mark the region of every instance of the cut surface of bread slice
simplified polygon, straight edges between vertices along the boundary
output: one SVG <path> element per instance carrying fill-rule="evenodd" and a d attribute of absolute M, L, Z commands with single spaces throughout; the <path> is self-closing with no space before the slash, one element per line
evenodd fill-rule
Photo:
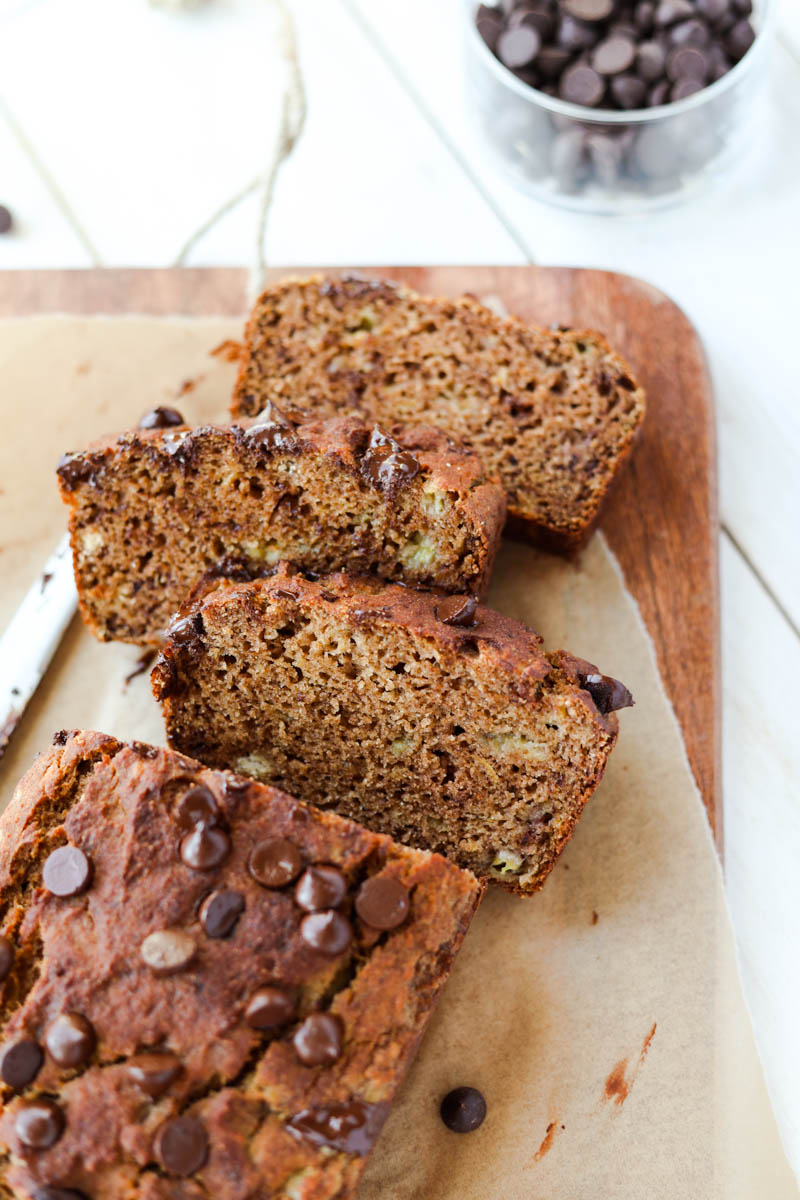
<path fill-rule="evenodd" d="M 412 845 L 438 850 L 458 863 L 515 891 L 530 892 L 540 887 L 602 775 L 619 728 L 614 710 L 632 702 L 627 689 L 592 666 L 563 652 L 545 655 L 539 635 L 466 597 L 437 595 L 338 574 L 311 581 L 284 565 L 273 578 L 240 584 L 225 582 L 199 599 L 171 629 L 152 676 L 154 693 L 162 703 L 170 745 L 214 765 L 233 768 L 286 788 L 307 801 L 350 817 Z"/>
<path fill-rule="evenodd" d="M 9 1200 L 201 1200 L 354 1200 L 364 1166 L 440 993 L 482 891 L 477 879 L 437 856 L 415 851 L 255 782 L 206 768 L 170 751 L 89 732 L 63 731 L 25 776 L 0 820 L 0 1195 Z"/>
<path fill-rule="evenodd" d="M 242 425 L 141 429 L 99 442 L 85 452 L 66 455 L 57 469 L 62 496 L 69 507 L 75 573 L 83 616 L 96 637 L 159 645 L 166 625 L 200 576 L 211 568 L 263 575 L 284 558 L 320 573 L 346 567 L 415 586 L 484 593 L 506 516 L 503 490 L 487 477 L 477 455 L 459 448 L 440 430 L 393 428 L 393 437 L 350 417 L 295 424 L 274 410 Z"/>
<path fill-rule="evenodd" d="M 273 401 L 291 413 L 310 412 L 325 415 L 355 410 L 371 421 L 432 424 L 479 452 L 489 470 L 498 475 L 508 497 L 510 532 L 555 550 L 569 550 L 584 540 L 595 522 L 609 486 L 630 451 L 645 410 L 644 395 L 624 361 L 597 332 L 566 329 L 547 330 L 499 316 L 470 297 L 454 301 L 424 297 L 384 281 L 314 277 L 309 279 L 288 279 L 267 289 L 257 302 L 246 328 L 244 349 L 232 405 L 234 417 L 254 415 Z"/>

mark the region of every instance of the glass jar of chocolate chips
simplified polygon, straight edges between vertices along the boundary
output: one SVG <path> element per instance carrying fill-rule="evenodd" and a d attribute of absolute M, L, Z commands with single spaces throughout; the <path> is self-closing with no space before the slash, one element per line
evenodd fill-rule
<path fill-rule="evenodd" d="M 466 78 L 468 102 L 488 151 L 518 185 L 532 194 L 577 209 L 599 213 L 631 213 L 683 200 L 740 155 L 759 118 L 759 95 L 771 26 L 772 0 L 499 0 L 494 5 L 465 0 Z"/>

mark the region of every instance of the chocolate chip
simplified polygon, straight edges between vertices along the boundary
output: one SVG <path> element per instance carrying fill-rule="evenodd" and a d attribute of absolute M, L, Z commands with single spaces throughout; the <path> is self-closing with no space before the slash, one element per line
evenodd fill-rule
<path fill-rule="evenodd" d="M 352 931 L 349 921 L 341 914 L 333 910 L 314 912 L 304 917 L 300 924 L 300 936 L 310 948 L 328 956 L 337 956 L 345 950 L 351 941 Z"/>
<path fill-rule="evenodd" d="M 613 0 L 562 0 L 562 6 L 565 11 L 575 18 L 588 22 L 604 20 L 610 15 L 613 9 Z"/>
<path fill-rule="evenodd" d="M 668 80 L 661 80 L 652 87 L 647 97 L 647 105 L 651 107 L 663 105 L 669 101 L 670 85 Z"/>
<path fill-rule="evenodd" d="M 207 787 L 200 785 L 188 790 L 181 799 L 178 806 L 178 819 L 182 828 L 190 830 L 199 825 L 215 824 L 218 816 L 218 808 L 216 797 Z"/>
<path fill-rule="evenodd" d="M 571 67 L 562 75 L 559 87 L 559 95 L 569 102 L 589 107 L 595 107 L 601 103 L 605 90 L 605 85 L 601 76 L 590 66 L 580 63 Z"/>
<path fill-rule="evenodd" d="M 419 473 L 420 464 L 413 454 L 403 449 L 398 442 L 375 426 L 370 436 L 369 442 L 361 460 L 361 471 L 369 482 L 391 496 L 402 486 L 408 483 Z M 536 36 L 534 30 L 519 30 L 514 32 L 526 33 Z"/>
<path fill-rule="evenodd" d="M 302 870 L 302 860 L 297 847 L 287 839 L 278 838 L 264 840 L 256 845 L 249 856 L 248 869 L 252 877 L 261 885 L 268 888 L 281 888 L 294 881 Z"/>
<path fill-rule="evenodd" d="M 391 930 L 397 928 L 407 918 L 410 908 L 408 890 L 400 881 L 390 875 L 376 875 L 363 882 L 356 897 L 355 906 L 358 916 L 370 927 L 381 930 Z"/>
<path fill-rule="evenodd" d="M 139 422 L 139 429 L 160 429 L 185 425 L 186 421 L 179 411 L 171 407 L 157 406 L 143 415 Z"/>
<path fill-rule="evenodd" d="M 347 892 L 347 881 L 343 873 L 336 867 L 325 865 L 318 865 L 307 868 L 295 886 L 295 902 L 303 909 L 308 912 L 337 908 L 345 899 Z"/>
<path fill-rule="evenodd" d="M 338 1059 L 342 1052 L 343 1034 L 341 1022 L 332 1014 L 313 1013 L 298 1028 L 292 1038 L 293 1047 L 298 1058 L 303 1065 L 311 1067 L 331 1064 Z"/>
<path fill-rule="evenodd" d="M 28 1038 L 22 1038 L 7 1045 L 4 1049 L 0 1061 L 0 1077 L 7 1085 L 15 1090 L 22 1090 L 33 1082 L 42 1067 L 44 1056 L 41 1048 L 37 1042 Z"/>
<path fill-rule="evenodd" d="M 588 674 L 579 678 L 580 686 L 589 692 L 599 712 L 604 715 L 625 707 L 633 706 L 634 700 L 629 690 L 619 681 L 611 677 L 600 674 Z"/>
<path fill-rule="evenodd" d="M 180 1059 L 175 1054 L 164 1051 L 153 1051 L 136 1055 L 127 1062 L 125 1069 L 130 1080 L 146 1094 L 153 1099 L 160 1098 L 180 1075 L 183 1069 Z"/>
<path fill-rule="evenodd" d="M 390 1106 L 388 1102 L 367 1103 L 353 1098 L 345 1104 L 326 1105 L 302 1110 L 290 1118 L 285 1127 L 294 1135 L 318 1146 L 328 1147 L 344 1153 L 363 1156 L 369 1153 L 387 1117 Z"/>
<path fill-rule="evenodd" d="M 266 451 L 295 451 L 299 446 L 294 424 L 273 403 L 269 402 L 254 423 L 246 431 L 245 436 L 250 443 Z"/>
<path fill-rule="evenodd" d="M 653 28 L 655 8 L 655 3 L 651 0 L 640 0 L 634 10 L 634 21 L 639 31 L 643 33 L 649 33 Z"/>
<path fill-rule="evenodd" d="M 599 36 L 597 30 L 593 27 L 566 14 L 560 20 L 557 32 L 557 40 L 558 44 L 575 51 L 589 49 L 597 43 Z"/>
<path fill-rule="evenodd" d="M 553 15 L 545 4 L 540 3 L 533 5 L 527 5 L 523 8 L 515 11 L 509 19 L 509 23 L 529 25 L 536 29 L 543 40 L 549 38 L 553 35 L 555 26 Z"/>
<path fill-rule="evenodd" d="M 445 1125 L 452 1131 L 458 1133 L 467 1133 L 476 1130 L 483 1122 L 487 1113 L 486 1101 L 481 1092 L 472 1087 L 463 1086 L 454 1089 L 443 1098 L 440 1107 L 440 1116 Z"/>
<path fill-rule="evenodd" d="M 202 1167 L 208 1156 L 208 1137 L 204 1126 L 200 1120 L 189 1115 L 184 1115 L 167 1120 L 159 1129 L 156 1135 L 154 1145 L 155 1155 L 164 1170 L 173 1175 L 184 1177 L 189 1176 Z"/>
<path fill-rule="evenodd" d="M 470 627 L 475 625 L 475 616 L 478 604 L 477 598 L 470 596 L 451 596 L 437 603 L 435 610 L 436 618 L 443 623 L 453 626 Z"/>
<path fill-rule="evenodd" d="M 670 94 L 671 101 L 677 101 L 685 98 L 703 89 L 704 84 L 699 80 L 686 77 L 678 80 L 672 87 Z"/>
<path fill-rule="evenodd" d="M 554 45 L 543 47 L 537 56 L 536 63 L 537 70 L 547 79 L 556 79 L 570 62 L 573 56 L 571 51 L 565 47 Z M 540 90 L 547 92 L 546 87 L 542 86 Z"/>
<path fill-rule="evenodd" d="M 267 986 L 258 990 L 251 996 L 245 1011 L 245 1019 L 252 1028 L 261 1030 L 278 1027 L 292 1020 L 296 1012 L 296 1005 L 292 996 L 286 991 L 274 986 Z"/>
<path fill-rule="evenodd" d="M 701 20 L 693 18 L 672 26 L 669 32 L 669 40 L 672 45 L 690 45 L 703 48 L 708 45 L 710 38 L 710 33 L 707 25 Z"/>
<path fill-rule="evenodd" d="M 726 38 L 725 47 L 730 58 L 735 62 L 741 59 L 753 43 L 755 39 L 755 33 L 749 21 L 745 19 L 738 22 L 732 27 Z"/>
<path fill-rule="evenodd" d="M 45 887 L 51 894 L 61 898 L 73 897 L 83 892 L 89 885 L 92 873 L 90 861 L 81 849 L 72 845 L 64 845 L 53 851 L 45 861 L 43 869 L 43 882 Z"/>
<path fill-rule="evenodd" d="M 213 939 L 221 939 L 226 937 L 233 931 L 245 906 L 245 899 L 239 892 L 232 890 L 220 890 L 211 893 L 203 902 L 199 911 L 200 922 L 207 936 Z"/>
<path fill-rule="evenodd" d="M 654 19 L 655 25 L 662 28 L 667 27 L 680 21 L 693 17 L 696 13 L 690 0 L 660 0 L 655 10 Z"/>
<path fill-rule="evenodd" d="M 591 56 L 591 65 L 594 70 L 601 75 L 614 75 L 626 71 L 633 64 L 636 52 L 636 45 L 630 38 L 618 35 L 612 35 L 597 45 Z"/>
<path fill-rule="evenodd" d="M 65 1123 L 63 1111 L 55 1102 L 44 1098 L 38 1098 L 34 1100 L 24 1101 L 17 1110 L 14 1123 L 14 1128 L 19 1141 L 28 1148 L 38 1150 L 46 1149 L 54 1145 L 62 1135 Z"/>
<path fill-rule="evenodd" d="M 629 73 L 613 77 L 610 84 L 610 92 L 617 105 L 622 109 L 627 110 L 637 109 L 644 104 L 647 89 L 645 82 L 635 75 Z"/>
<path fill-rule="evenodd" d="M 91 1024 L 83 1015 L 73 1012 L 60 1014 L 48 1027 L 44 1036 L 45 1047 L 52 1058 L 60 1067 L 73 1068 L 85 1064 L 92 1056 L 96 1043 L 96 1034 Z"/>
<path fill-rule="evenodd" d="M 707 78 L 709 66 L 707 57 L 699 48 L 692 46 L 680 46 L 670 51 L 666 63 L 666 71 L 668 78 L 675 82 L 682 79 L 692 79 L 704 82 Z"/>
<path fill-rule="evenodd" d="M 14 945 L 7 937 L 0 935 L 0 982 L 4 981 L 8 976 L 13 965 L 15 953 Z"/>
<path fill-rule="evenodd" d="M 695 0 L 695 6 L 698 13 L 709 21 L 715 23 L 725 16 L 729 10 L 729 0 Z"/>
<path fill-rule="evenodd" d="M 636 55 L 636 70 L 639 76 L 645 81 L 652 82 L 660 78 L 664 71 L 666 60 L 666 52 L 661 44 L 653 40 L 641 42 L 638 47 Z"/>
<path fill-rule="evenodd" d="M 497 54 L 501 61 L 509 68 L 517 68 L 525 66 L 533 61 L 541 47 L 541 37 L 537 29 L 529 25 L 522 25 L 515 27 L 507 28 L 500 34 L 497 40 Z"/>
<path fill-rule="evenodd" d="M 7 207 L 0 205 L 0 235 L 8 233 L 13 227 L 13 220 L 11 212 Z"/>
<path fill-rule="evenodd" d="M 502 21 L 496 10 L 484 4 L 481 4 L 476 15 L 476 25 L 481 36 L 489 48 L 494 52 L 496 45 L 497 39 L 503 27 Z"/>
<path fill-rule="evenodd" d="M 158 975 L 167 976 L 183 970 L 192 962 L 197 948 L 191 935 L 181 929 L 168 929 L 153 932 L 144 939 L 141 945 L 141 956 L 145 963 Z"/>
<path fill-rule="evenodd" d="M 183 838 L 180 845 L 180 855 L 184 864 L 193 870 L 200 871 L 210 870 L 220 865 L 229 855 L 231 848 L 230 837 L 222 830 L 215 827 L 199 826 Z"/>

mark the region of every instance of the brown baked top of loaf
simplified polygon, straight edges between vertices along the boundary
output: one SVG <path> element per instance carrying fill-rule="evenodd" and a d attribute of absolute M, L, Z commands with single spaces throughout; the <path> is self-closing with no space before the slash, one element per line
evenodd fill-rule
<path fill-rule="evenodd" d="M 295 423 L 273 409 L 238 425 L 141 429 L 100 440 L 85 452 L 65 455 L 57 469 L 61 493 L 68 506 L 75 572 L 83 617 L 97 637 L 159 645 L 166 625 L 197 580 L 209 567 L 263 574 L 283 558 L 320 573 L 346 567 L 417 586 L 485 592 L 506 515 L 502 488 L 487 476 L 479 458 L 436 429 L 393 426 L 386 433 L 351 416 Z"/>
<path fill-rule="evenodd" d="M 355 1195 L 363 1165 L 402 1079 L 480 896 L 478 881 L 441 858 L 405 848 L 330 814 L 321 814 L 268 787 L 204 767 L 177 754 L 138 743 L 126 745 L 99 733 L 64 732 L 24 777 L 0 822 L 0 997 L 3 1041 L 0 1062 L 0 1194 L 17 1198 L 213 1200 L 344 1200 Z"/>
<path fill-rule="evenodd" d="M 477 451 L 507 491 L 511 530 L 558 550 L 576 545 L 590 532 L 612 480 L 629 453 L 645 412 L 645 399 L 627 364 L 596 331 L 539 328 L 498 315 L 471 297 L 453 300 L 425 297 L 385 281 L 319 277 L 285 280 L 267 289 L 257 302 L 246 327 L 245 345 L 232 403 L 233 416 L 255 415 L 271 400 L 291 413 L 357 411 L 369 420 L 433 424 Z"/>
<path fill-rule="evenodd" d="M 602 775 L 619 728 L 614 710 L 632 702 L 628 690 L 593 666 L 562 651 L 547 655 L 538 634 L 467 597 L 418 592 L 340 573 L 311 581 L 284 564 L 273 578 L 238 584 L 225 581 L 197 599 L 171 627 L 153 675 L 154 694 L 162 703 L 170 744 L 213 764 L 252 774 L 408 843 L 441 852 L 471 870 L 516 891 L 531 892 L 541 886 Z"/>

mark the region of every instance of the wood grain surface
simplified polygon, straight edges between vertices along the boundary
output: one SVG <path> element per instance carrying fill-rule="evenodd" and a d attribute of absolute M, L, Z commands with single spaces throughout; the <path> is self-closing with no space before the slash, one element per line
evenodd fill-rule
<path fill-rule="evenodd" d="M 704 354 L 696 333 L 684 314 L 666 296 L 639 280 L 613 273 L 565 268 L 460 266 L 369 268 L 367 273 L 401 280 L 423 292 L 454 296 L 469 291 L 480 297 L 496 296 L 516 315 L 542 324 L 557 323 L 601 330 L 626 357 L 648 392 L 648 415 L 634 457 L 619 478 L 600 525 L 618 559 L 653 640 L 664 682 L 683 730 L 687 751 L 720 851 L 722 847 L 722 798 L 721 794 L 717 481 L 712 393 Z M 0 317 L 46 312 L 169 315 L 236 315 L 247 311 L 246 274 L 242 269 L 178 269 L 0 272 Z M 288 272 L 284 269 L 270 272 L 275 279 Z"/>

